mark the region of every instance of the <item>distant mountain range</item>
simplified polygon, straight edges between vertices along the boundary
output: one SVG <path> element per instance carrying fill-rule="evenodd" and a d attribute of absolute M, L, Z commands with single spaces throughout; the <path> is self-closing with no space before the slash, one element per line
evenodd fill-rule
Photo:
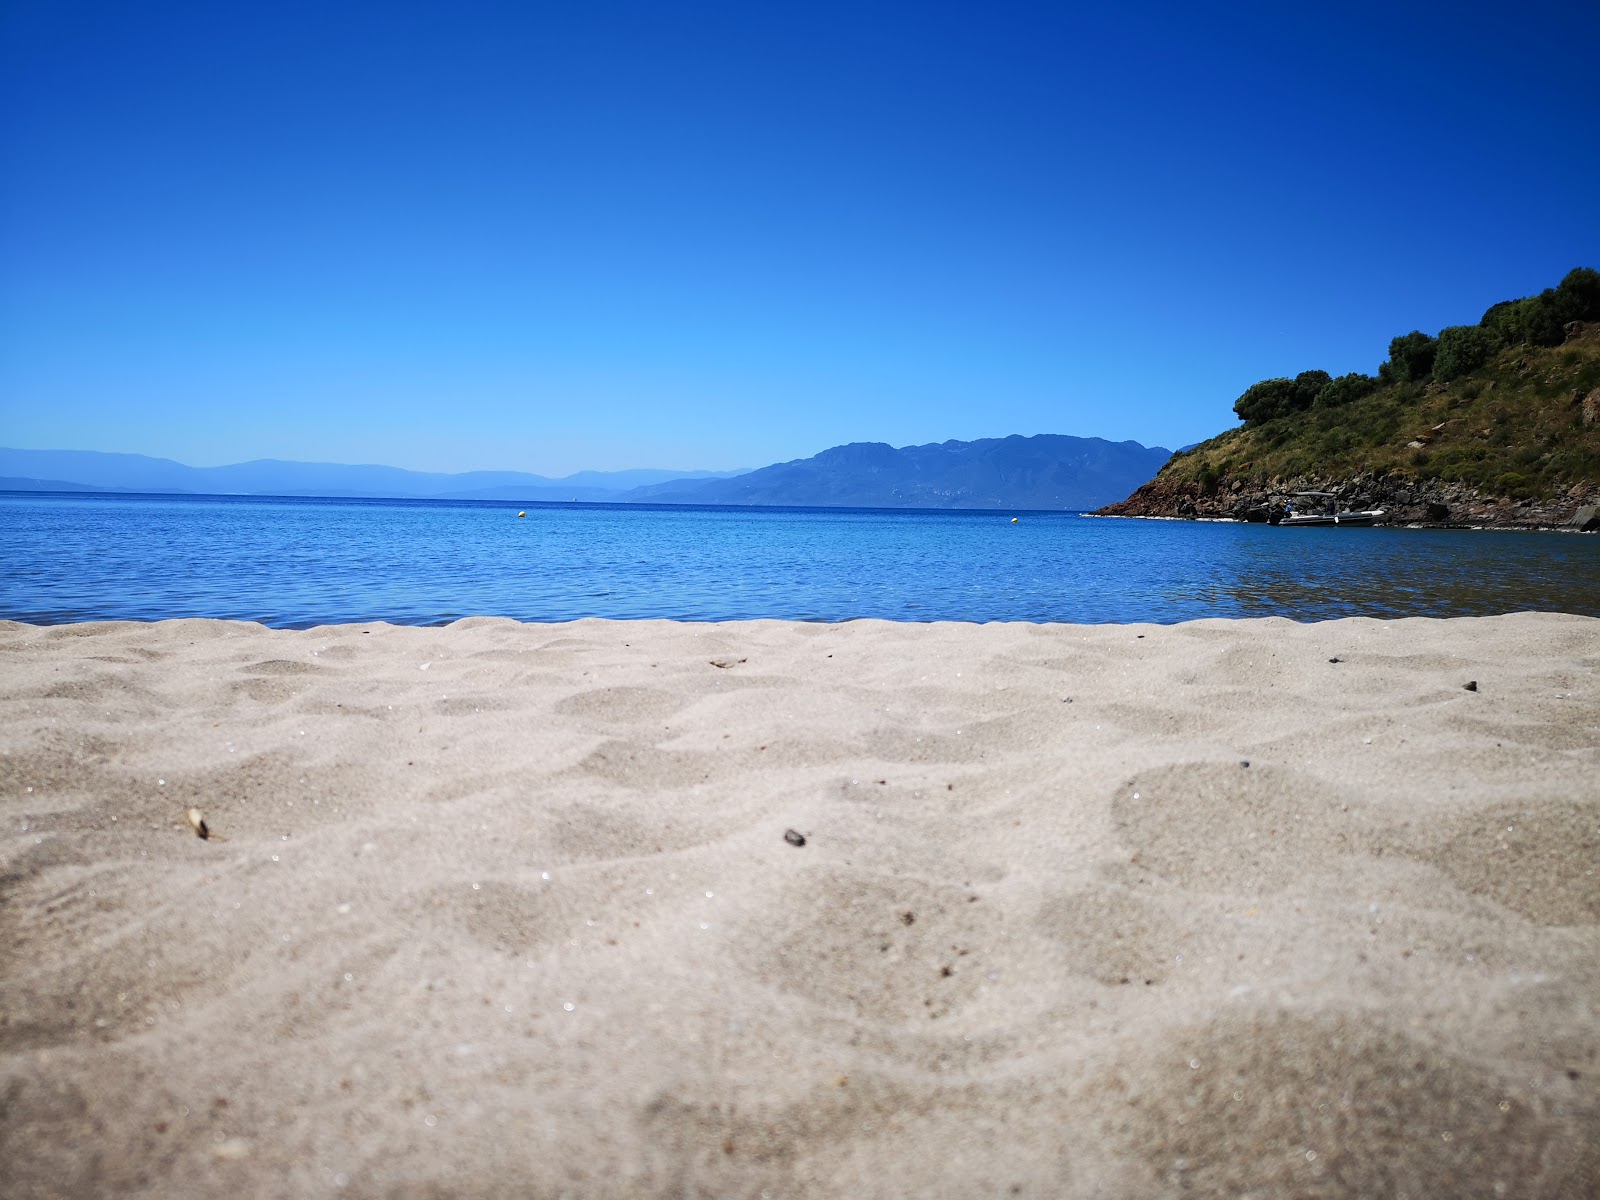
<path fill-rule="evenodd" d="M 39 451 L 0 448 L 0 490 L 98 490 L 202 494 L 454 499 L 497 499 L 531 501 L 610 501 L 632 489 L 671 480 L 706 480 L 740 473 L 641 469 L 612 472 L 587 471 L 556 479 L 523 472 L 426 473 L 378 465 L 352 465 L 260 460 L 211 468 L 190 467 L 174 461 L 139 455 L 80 451 Z"/>
<path fill-rule="evenodd" d="M 629 493 L 628 500 L 704 504 L 949 508 L 1010 508 L 1082 511 L 1100 506 L 1099 496 L 1123 496 L 1129 481 L 1147 482 L 1172 454 L 1165 448 L 1063 435 L 1013 436 L 1005 438 L 894 448 L 884 443 L 856 443 L 835 447 L 814 456 L 716 480 L 676 480 L 640 487 Z"/>
<path fill-rule="evenodd" d="M 382 466 L 358 466 L 263 460 L 212 468 L 193 468 L 173 461 L 128 454 L 0 449 L 0 490 L 70 490 L 347 497 L 682 503 L 686 504 L 1088 510 L 1116 501 L 1151 479 L 1172 454 L 1166 448 L 1061 435 L 1016 436 L 898 448 L 882 443 L 856 443 L 835 447 L 814 456 L 746 472 L 642 470 L 580 473 L 558 479 L 517 472 L 423 473 Z"/>

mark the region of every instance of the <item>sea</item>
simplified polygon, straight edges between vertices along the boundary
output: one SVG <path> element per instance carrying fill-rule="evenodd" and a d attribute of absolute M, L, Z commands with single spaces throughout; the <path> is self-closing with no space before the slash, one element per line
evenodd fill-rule
<path fill-rule="evenodd" d="M 1600 616 L 1600 535 L 1389 528 L 1286 528 L 1234 523 L 1099 518 L 1062 512 L 851 509 L 53 493 L 0 493 L 0 618 L 35 623 L 211 617 L 289 628 L 368 621 L 434 626 L 475 614 L 549 623 L 587 617 L 708 621 L 766 618 L 826 622 L 868 618 L 908 621 L 1127 623 L 1274 616 L 1309 622 L 1344 617 L 1449 617 L 1535 610 Z"/>

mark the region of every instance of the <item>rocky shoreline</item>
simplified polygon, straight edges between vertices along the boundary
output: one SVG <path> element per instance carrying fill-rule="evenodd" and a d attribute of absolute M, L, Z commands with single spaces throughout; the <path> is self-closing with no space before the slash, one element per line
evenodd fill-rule
<path fill-rule="evenodd" d="M 1477 528 L 1600 532 L 1600 486 L 1580 482 L 1557 500 L 1514 499 L 1488 495 L 1464 484 L 1362 475 L 1342 479 L 1307 476 L 1275 479 L 1268 483 L 1223 475 L 1208 490 L 1198 483 L 1157 478 L 1139 488 L 1128 498 L 1098 510 L 1094 515 L 1201 519 L 1266 520 L 1266 513 L 1293 500 L 1296 493 L 1312 491 L 1336 494 L 1338 510 L 1384 509 L 1388 524 L 1424 528 Z"/>

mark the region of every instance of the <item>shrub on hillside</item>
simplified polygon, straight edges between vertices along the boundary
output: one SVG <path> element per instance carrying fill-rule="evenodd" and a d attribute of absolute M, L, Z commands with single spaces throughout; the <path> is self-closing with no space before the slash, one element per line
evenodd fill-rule
<path fill-rule="evenodd" d="M 1556 292 L 1550 288 L 1540 295 L 1496 304 L 1486 311 L 1479 325 L 1498 345 L 1530 345 L 1551 346 L 1560 344 L 1564 337 L 1564 320 L 1580 318 L 1563 318 L 1555 300 Z"/>
<path fill-rule="evenodd" d="M 1559 345 L 1565 338 L 1565 325 L 1570 322 L 1600 320 L 1600 271 L 1579 267 L 1569 272 L 1555 289 L 1546 289 L 1538 295 L 1499 303 L 1487 310 L 1479 325 L 1502 345 Z"/>
<path fill-rule="evenodd" d="M 1418 330 L 1405 335 L 1392 339 L 1389 348 L 1389 359 L 1380 366 L 1380 379 L 1387 383 L 1399 383 L 1425 381 L 1431 378 L 1438 340 Z"/>
<path fill-rule="evenodd" d="M 1434 381 L 1447 382 L 1475 371 L 1489 361 L 1500 345 L 1492 333 L 1478 326 L 1455 326 L 1442 329 L 1437 340 L 1437 350 L 1432 371 Z"/>
<path fill-rule="evenodd" d="M 1332 381 L 1328 373 L 1319 369 L 1300 373 L 1294 379 L 1278 378 L 1260 381 L 1249 388 L 1236 400 L 1234 407 L 1235 413 L 1248 423 L 1256 424 L 1311 408 L 1320 392 Z"/>
<path fill-rule="evenodd" d="M 1532 494 L 1532 490 L 1527 479 L 1521 473 L 1511 472 L 1506 472 L 1499 475 L 1494 481 L 1494 486 L 1500 494 L 1515 499 L 1523 498 Z"/>
<path fill-rule="evenodd" d="M 1349 373 L 1332 379 L 1320 388 L 1315 397 L 1314 404 L 1316 408 L 1329 408 L 1340 407 L 1358 400 L 1374 391 L 1379 385 L 1379 380 L 1361 373 Z"/>
<path fill-rule="evenodd" d="M 1600 320 L 1600 273 L 1593 269 L 1579 267 L 1569 272 L 1555 290 L 1556 306 L 1564 321 L 1580 320 L 1585 321 Z"/>

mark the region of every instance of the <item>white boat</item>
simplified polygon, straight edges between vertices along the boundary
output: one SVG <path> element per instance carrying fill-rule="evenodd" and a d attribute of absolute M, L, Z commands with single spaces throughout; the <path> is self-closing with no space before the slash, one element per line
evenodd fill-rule
<path fill-rule="evenodd" d="M 1381 509 L 1335 511 L 1334 506 L 1338 494 L 1325 492 L 1296 492 L 1296 498 L 1304 497 L 1319 502 L 1324 511 L 1297 513 L 1291 505 L 1275 523 L 1282 526 L 1308 527 L 1313 526 L 1372 526 L 1380 523 L 1386 518 L 1386 511 Z"/>
<path fill-rule="evenodd" d="M 1382 522 L 1387 515 L 1385 510 L 1373 510 L 1347 511 L 1337 513 L 1305 514 L 1292 514 L 1284 516 L 1278 523 L 1282 526 L 1321 526 L 1325 525 L 1354 526 L 1370 526 Z"/>

